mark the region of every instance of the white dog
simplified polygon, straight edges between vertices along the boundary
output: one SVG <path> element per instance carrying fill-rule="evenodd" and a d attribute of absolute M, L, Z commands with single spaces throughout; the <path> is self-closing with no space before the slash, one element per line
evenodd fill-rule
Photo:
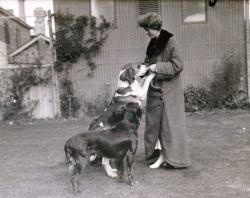
<path fill-rule="evenodd" d="M 119 75 L 117 87 L 118 87 L 114 96 L 115 99 L 126 103 L 133 102 L 138 102 L 140 106 L 142 102 L 142 101 L 146 100 L 147 93 L 150 83 L 155 76 L 155 73 L 149 72 L 147 65 L 143 64 L 130 63 L 130 64 L 125 65 L 120 72 Z M 103 157 L 102 160 L 102 164 L 108 176 L 113 177 L 117 177 L 117 173 L 115 168 L 114 170 L 110 165 L 110 159 Z M 149 73 L 148 76 L 144 74 Z M 102 123 L 99 125 L 103 127 Z M 91 161 L 95 159 L 93 158 L 92 157 Z"/>

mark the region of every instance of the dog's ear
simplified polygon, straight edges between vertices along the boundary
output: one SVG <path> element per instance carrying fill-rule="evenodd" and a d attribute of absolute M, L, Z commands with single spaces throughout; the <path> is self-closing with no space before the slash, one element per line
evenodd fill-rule
<path fill-rule="evenodd" d="M 120 80 L 122 81 L 126 81 L 130 84 L 129 85 L 134 81 L 135 77 L 135 69 L 132 67 L 128 67 L 120 76 Z"/>
<path fill-rule="evenodd" d="M 139 118 L 143 117 L 142 116 L 142 112 L 143 113 L 142 109 L 138 104 L 137 109 L 137 113 Z"/>
<path fill-rule="evenodd" d="M 122 74 L 121 72 L 120 79 L 122 81 L 126 81 L 126 69 Z"/>

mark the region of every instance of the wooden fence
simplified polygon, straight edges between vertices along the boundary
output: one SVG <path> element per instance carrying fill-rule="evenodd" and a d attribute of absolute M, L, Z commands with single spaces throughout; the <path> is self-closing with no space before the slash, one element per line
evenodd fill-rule
<path fill-rule="evenodd" d="M 32 113 L 32 118 L 38 119 L 42 119 L 53 118 L 54 116 L 52 100 L 52 93 L 51 82 L 49 82 L 45 85 L 40 85 L 29 88 L 31 89 L 25 94 L 24 99 L 24 104 L 23 104 L 27 109 L 25 110 L 29 110 L 33 107 L 30 105 L 35 105 L 33 110 Z M 6 66 L 1 66 L 0 69 L 0 90 L 1 102 L 3 102 L 6 98 L 10 97 L 10 93 L 8 92 L 8 88 L 11 84 L 10 77 L 13 73 L 13 71 L 18 69 L 22 69 L 22 67 L 15 65 L 8 65 Z M 36 71 L 37 75 L 41 75 L 45 72 L 51 72 L 51 66 L 49 65 L 43 65 Z M 0 114 L 0 119 L 1 117 L 1 112 Z M 37 66 L 33 66 L 31 67 L 35 67 Z"/>

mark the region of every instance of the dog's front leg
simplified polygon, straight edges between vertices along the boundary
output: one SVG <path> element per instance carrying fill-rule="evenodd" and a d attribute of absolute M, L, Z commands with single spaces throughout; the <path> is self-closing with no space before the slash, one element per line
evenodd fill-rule
<path fill-rule="evenodd" d="M 105 170 L 106 174 L 110 177 L 114 178 L 118 177 L 117 170 L 112 168 L 110 165 L 110 159 L 105 157 L 102 158 L 102 163 L 103 167 Z"/>
<path fill-rule="evenodd" d="M 152 73 L 147 77 L 146 78 L 141 88 L 141 91 L 139 95 L 138 96 L 139 99 L 141 100 L 145 100 L 147 96 L 147 93 L 150 83 L 155 76 L 155 75 L 156 74 Z"/>
<path fill-rule="evenodd" d="M 118 161 L 118 175 L 119 173 L 118 181 L 121 182 L 127 182 L 124 175 L 125 168 L 126 156 L 124 157 Z"/>
<path fill-rule="evenodd" d="M 133 184 L 134 186 L 134 182 L 132 172 L 132 167 L 134 159 L 134 153 L 129 151 L 127 154 L 126 161 L 127 165 L 128 179 L 128 184 L 132 186 Z"/>

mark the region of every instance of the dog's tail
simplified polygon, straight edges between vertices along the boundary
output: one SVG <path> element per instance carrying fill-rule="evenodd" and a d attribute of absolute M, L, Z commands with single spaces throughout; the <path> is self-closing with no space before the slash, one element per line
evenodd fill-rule
<path fill-rule="evenodd" d="M 70 161 L 70 155 L 71 157 L 70 153 L 72 152 L 68 149 L 69 139 L 64 146 L 65 156 L 65 164 L 68 165 L 69 165 Z"/>
<path fill-rule="evenodd" d="M 68 140 L 65 145 L 64 147 L 65 155 L 65 160 L 66 164 L 70 167 L 69 168 L 71 175 L 75 174 L 80 173 L 81 170 L 78 168 L 80 168 L 78 164 L 80 164 L 79 162 L 79 158 L 76 150 L 70 146 L 70 140 Z"/>

